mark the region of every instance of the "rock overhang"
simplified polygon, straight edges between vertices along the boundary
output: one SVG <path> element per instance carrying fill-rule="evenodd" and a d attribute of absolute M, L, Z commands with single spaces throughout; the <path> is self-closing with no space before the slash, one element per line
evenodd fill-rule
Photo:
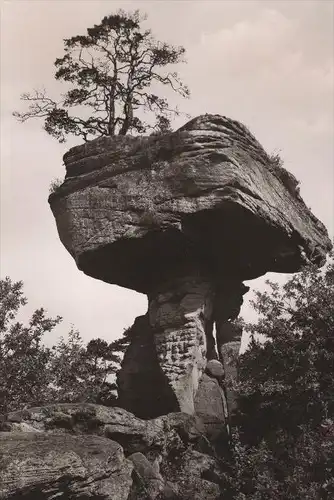
<path fill-rule="evenodd" d="M 64 157 L 67 173 L 66 181 L 49 199 L 61 240 L 83 272 L 95 278 L 146 293 L 169 276 L 198 270 L 217 279 L 230 275 L 242 280 L 252 279 L 269 272 L 296 272 L 309 260 L 321 266 L 331 246 L 326 229 L 310 211 L 300 197 L 296 179 L 283 168 L 275 165 L 254 137 L 242 124 L 218 115 L 204 115 L 192 120 L 176 132 L 154 137 L 104 137 L 71 149 Z"/>

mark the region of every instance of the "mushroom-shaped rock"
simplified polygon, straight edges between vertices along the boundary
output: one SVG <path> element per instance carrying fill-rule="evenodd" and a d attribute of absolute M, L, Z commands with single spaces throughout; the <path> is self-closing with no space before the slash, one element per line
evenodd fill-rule
<path fill-rule="evenodd" d="M 204 115 L 192 120 L 175 132 L 149 137 L 103 137 L 71 149 L 64 157 L 67 173 L 65 182 L 49 198 L 61 240 L 82 271 L 93 277 L 147 294 L 149 301 L 148 314 L 134 326 L 132 344 L 125 357 L 119 379 L 120 397 L 123 406 L 145 419 L 170 411 L 194 412 L 195 396 L 208 359 L 218 358 L 212 333 L 215 321 L 220 345 L 224 342 L 224 332 L 230 332 L 225 323 L 237 317 L 247 287 L 241 284 L 243 280 L 255 278 L 268 272 L 297 272 L 308 260 L 321 266 L 331 245 L 325 227 L 310 211 L 300 197 L 297 180 L 268 155 L 247 128 L 240 123 L 219 115 Z M 156 387 L 151 390 L 151 404 L 147 404 L 147 379 L 150 373 L 155 373 Z"/>

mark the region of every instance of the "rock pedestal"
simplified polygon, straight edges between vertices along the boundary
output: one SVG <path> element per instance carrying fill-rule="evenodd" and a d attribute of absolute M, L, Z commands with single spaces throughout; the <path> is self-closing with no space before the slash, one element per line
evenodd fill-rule
<path fill-rule="evenodd" d="M 154 418 L 178 410 L 178 404 L 173 392 L 160 367 L 154 340 L 153 331 L 149 323 L 148 313 L 136 319 L 134 324 L 131 329 L 131 342 L 125 354 L 122 364 L 122 368 L 117 374 L 118 396 L 119 405 L 143 419 Z"/>
<path fill-rule="evenodd" d="M 225 344 L 229 345 L 231 340 L 227 320 L 238 315 L 242 302 L 242 294 L 248 289 L 241 284 L 232 286 L 228 281 L 223 294 L 211 277 L 198 274 L 172 279 L 162 284 L 149 294 L 148 315 L 137 319 L 132 329 L 131 344 L 126 353 L 118 376 L 119 398 L 121 406 L 143 418 L 151 418 L 173 411 L 181 411 L 192 415 L 195 410 L 195 399 L 203 373 L 209 360 L 220 358 L 224 365 L 225 360 L 222 354 Z M 216 322 L 218 353 L 213 332 Z M 226 292 L 228 286 L 230 294 Z M 207 380 L 206 387 L 210 385 Z"/>
<path fill-rule="evenodd" d="M 171 411 L 194 412 L 194 400 L 207 360 L 220 359 L 227 370 L 231 365 L 225 362 L 229 323 L 238 315 L 246 288 L 242 282 L 262 275 L 269 271 L 296 272 L 308 261 L 321 265 L 331 245 L 325 228 L 312 214 L 300 197 L 297 179 L 270 158 L 247 128 L 238 122 L 219 115 L 203 115 L 192 120 L 175 132 L 149 137 L 103 137 L 71 149 L 64 157 L 66 180 L 49 198 L 61 240 L 82 271 L 95 278 L 145 293 L 149 300 L 148 313 L 134 325 L 132 343 L 125 357 L 119 378 L 120 400 L 125 407 L 146 419 Z M 215 328 L 217 333 L 217 351 L 214 336 Z"/>
<path fill-rule="evenodd" d="M 150 295 L 148 314 L 153 333 L 154 342 L 160 368 L 175 396 L 178 406 L 175 410 L 181 411 L 190 414 L 194 414 L 194 400 L 202 374 L 206 366 L 207 341 L 206 336 L 207 326 L 212 316 L 213 290 L 209 280 L 199 276 L 188 276 L 165 283 L 158 290 Z"/>
<path fill-rule="evenodd" d="M 150 293 L 148 312 L 146 316 L 135 322 L 136 331 L 142 324 L 142 332 L 134 337 L 124 359 L 121 370 L 118 376 L 119 396 L 122 406 L 134 412 L 143 418 L 150 418 L 173 411 L 180 411 L 190 414 L 194 414 L 194 400 L 202 374 L 206 366 L 207 339 L 206 334 L 212 315 L 212 303 L 213 291 L 209 280 L 199 276 L 186 276 L 163 283 L 157 290 Z"/>

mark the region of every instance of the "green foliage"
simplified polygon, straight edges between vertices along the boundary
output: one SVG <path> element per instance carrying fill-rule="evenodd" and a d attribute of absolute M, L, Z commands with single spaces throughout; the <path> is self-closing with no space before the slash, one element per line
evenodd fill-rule
<path fill-rule="evenodd" d="M 334 494 L 334 325 L 334 275 L 333 254 L 325 268 L 320 270 L 311 265 L 302 272 L 291 277 L 283 287 L 268 281 L 269 291 L 257 292 L 253 306 L 259 314 L 258 323 L 245 326 L 252 336 L 250 348 L 239 360 L 239 412 L 235 420 L 234 452 L 236 462 L 235 499 L 281 499 L 287 500 L 301 498 L 311 500 L 331 498 Z M 267 338 L 264 343 L 254 338 L 258 333 Z"/>
<path fill-rule="evenodd" d="M 25 305 L 27 301 L 23 294 L 23 282 L 12 282 L 7 276 L 6 278 L 0 281 L 0 414 L 30 406 L 59 402 L 95 402 L 107 405 L 114 405 L 116 386 L 112 379 L 119 368 L 120 356 L 128 344 L 127 331 L 121 339 L 109 343 L 101 339 L 93 339 L 85 345 L 77 331 L 71 330 L 67 339 L 61 338 L 59 342 L 50 349 L 43 344 L 43 337 L 46 332 L 51 332 L 61 321 L 62 317 L 48 318 L 43 308 L 36 310 L 26 326 L 16 320 L 20 307 Z"/>
<path fill-rule="evenodd" d="M 98 136 L 119 134 L 124 135 L 130 132 L 143 133 L 150 128 L 159 132 L 170 129 L 170 118 L 178 113 L 177 109 L 170 108 L 166 98 L 151 91 L 151 87 L 165 86 L 184 97 L 189 96 L 189 90 L 181 81 L 177 73 L 169 70 L 172 65 L 183 62 L 184 47 L 176 47 L 156 40 L 150 31 L 142 28 L 141 23 L 146 19 L 140 16 L 139 11 L 128 13 L 121 10 L 114 14 L 103 18 L 99 24 L 87 29 L 86 35 L 78 35 L 64 40 L 64 56 L 55 60 L 55 79 L 64 83 L 67 90 L 59 102 L 48 97 L 45 90 L 22 94 L 21 99 L 29 103 L 28 111 L 13 113 L 22 122 L 34 117 L 44 119 L 44 130 L 61 142 L 65 141 L 67 134 L 81 137 L 86 141 Z M 152 125 L 140 118 L 140 110 L 156 115 L 156 123 Z"/>

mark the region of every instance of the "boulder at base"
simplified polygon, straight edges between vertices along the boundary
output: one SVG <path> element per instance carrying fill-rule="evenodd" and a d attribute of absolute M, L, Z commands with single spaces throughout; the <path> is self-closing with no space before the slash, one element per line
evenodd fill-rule
<path fill-rule="evenodd" d="M 189 497 L 199 500 L 218 500 L 225 486 L 226 478 L 221 470 L 222 459 L 218 459 L 214 439 L 210 439 L 202 419 L 181 413 L 173 413 L 151 420 L 143 421 L 121 408 L 109 408 L 92 404 L 57 404 L 9 413 L 0 420 L 0 500 L 7 500 L 84 500 L 184 500 Z"/>

